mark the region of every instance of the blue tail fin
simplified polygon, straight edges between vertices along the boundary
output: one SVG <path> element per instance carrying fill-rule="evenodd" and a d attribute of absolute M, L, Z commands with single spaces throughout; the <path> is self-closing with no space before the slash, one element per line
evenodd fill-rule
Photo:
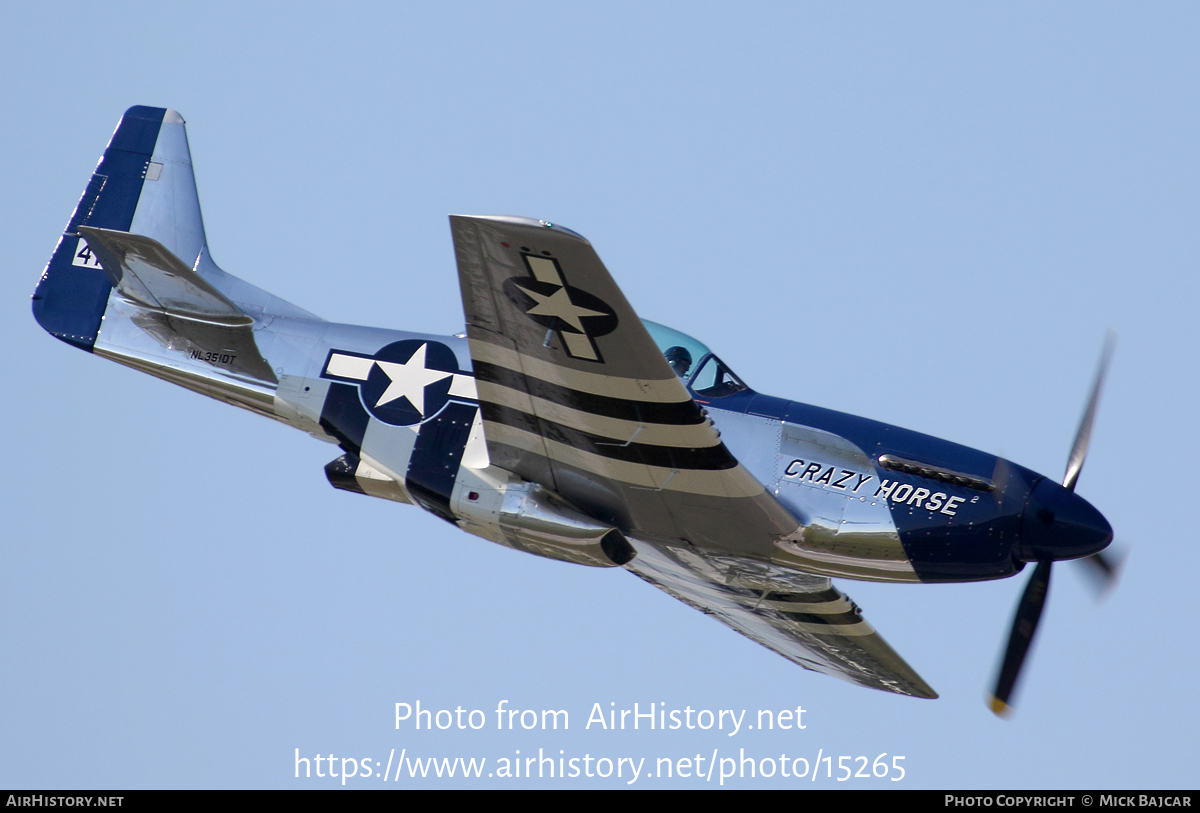
<path fill-rule="evenodd" d="M 90 351 L 96 341 L 112 284 L 79 231 L 80 225 L 129 232 L 137 219 L 144 219 L 153 210 L 158 210 L 159 221 L 167 198 L 172 198 L 178 224 L 173 235 L 153 235 L 180 256 L 194 259 L 205 241 L 181 116 L 171 110 L 135 105 L 124 114 L 86 188 L 38 284 L 33 299 L 33 313 L 43 328 L 61 340 Z M 177 166 L 178 144 L 182 144 L 183 166 Z M 177 187 L 164 196 L 158 185 Z M 171 183 L 171 176 L 185 176 L 187 181 Z"/>
<path fill-rule="evenodd" d="M 306 318 L 314 316 L 222 271 L 209 257 L 183 117 L 171 109 L 135 106 L 125 112 L 55 249 L 33 296 L 33 313 L 43 328 L 59 339 L 89 351 L 93 351 L 115 281 L 102 266 L 80 227 L 129 233 L 153 239 L 247 313 L 256 316 L 267 313 Z"/>

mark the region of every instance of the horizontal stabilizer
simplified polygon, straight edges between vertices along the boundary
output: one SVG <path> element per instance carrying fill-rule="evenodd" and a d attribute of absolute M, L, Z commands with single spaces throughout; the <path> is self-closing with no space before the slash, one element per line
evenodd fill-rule
<path fill-rule="evenodd" d="M 116 289 L 121 295 L 145 308 L 160 311 L 174 316 L 233 327 L 252 325 L 254 320 L 218 291 L 206 280 L 155 239 L 126 232 L 80 226 L 79 230 Z"/>

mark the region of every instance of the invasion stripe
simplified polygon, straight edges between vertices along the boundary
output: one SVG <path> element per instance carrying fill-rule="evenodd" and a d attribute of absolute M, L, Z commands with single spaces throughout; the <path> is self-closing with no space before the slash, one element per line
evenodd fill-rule
<path fill-rule="evenodd" d="M 834 615 L 786 611 L 782 611 L 788 616 L 789 620 L 805 623 L 841 628 L 866 623 L 860 616 L 852 612 L 845 612 Z"/>
<path fill-rule="evenodd" d="M 435 418 L 421 424 L 411 455 L 404 485 L 408 493 L 416 503 L 451 523 L 455 523 L 457 519 L 450 506 L 454 487 L 476 411 L 476 406 L 452 402 Z"/>
<path fill-rule="evenodd" d="M 485 401 L 481 404 L 484 420 L 490 424 L 503 424 L 576 448 L 616 460 L 674 469 L 724 470 L 734 468 L 738 463 L 723 445 L 695 448 L 650 445 L 641 443 L 616 444 L 609 438 L 549 421 L 519 410 Z"/>
<path fill-rule="evenodd" d="M 739 465 L 732 469 L 718 470 L 675 470 L 618 460 L 599 455 L 506 425 L 493 423 L 484 428 L 489 444 L 505 445 L 521 450 L 548 457 L 552 460 L 572 466 L 597 478 L 609 479 L 637 487 L 736 499 L 756 496 L 765 493 L 764 487 Z"/>
<path fill-rule="evenodd" d="M 691 425 L 704 423 L 705 418 L 693 400 L 669 402 L 640 401 L 597 394 L 569 388 L 523 374 L 514 370 L 474 359 L 473 364 L 477 382 L 489 382 L 558 404 L 594 414 L 640 423 L 654 423 L 672 425 Z"/>
<path fill-rule="evenodd" d="M 670 377 L 657 380 L 649 380 L 586 372 L 558 365 L 472 336 L 469 340 L 469 347 L 474 366 L 482 362 L 520 371 L 531 376 L 572 390 L 630 400 L 665 403 L 674 403 L 690 400 L 681 381 L 670 372 L 664 361 L 663 365 Z M 476 332 L 476 328 L 468 326 L 469 332 Z"/>
<path fill-rule="evenodd" d="M 788 627 L 804 633 L 827 636 L 870 636 L 875 634 L 874 629 L 864 621 L 856 625 L 846 625 L 832 626 L 822 623 L 795 621 L 789 618 L 785 620 Z M 812 616 L 814 622 L 818 616 Z M 828 657 L 831 653 L 825 653 Z"/>
<path fill-rule="evenodd" d="M 835 589 L 829 588 L 821 591 L 808 593 L 769 592 L 764 596 L 764 600 L 775 602 L 789 602 L 809 604 L 820 603 L 834 603 L 847 600 L 844 596 Z"/>
<path fill-rule="evenodd" d="M 841 602 L 831 602 L 820 604 L 811 604 L 799 602 L 763 600 L 757 603 L 757 607 L 765 607 L 783 612 L 828 615 L 844 614 L 852 611 L 847 603 Z"/>
<path fill-rule="evenodd" d="M 493 382 L 480 381 L 478 387 L 480 400 L 534 414 L 541 418 L 610 439 L 618 444 L 634 441 L 651 445 L 696 448 L 715 446 L 721 443 L 715 430 L 707 424 L 666 424 L 637 422 L 595 414 L 529 395 Z"/>

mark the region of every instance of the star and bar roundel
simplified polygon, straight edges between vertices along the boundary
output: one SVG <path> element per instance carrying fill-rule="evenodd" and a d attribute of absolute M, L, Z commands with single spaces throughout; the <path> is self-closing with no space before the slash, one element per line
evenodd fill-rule
<path fill-rule="evenodd" d="M 503 289 L 508 298 L 520 311 L 547 330 L 546 343 L 549 347 L 550 333 L 557 333 L 563 348 L 570 357 L 604 363 L 594 338 L 608 334 L 617 327 L 618 319 L 613 309 L 601 299 L 579 288 L 569 286 L 557 260 L 551 257 L 534 255 L 523 251 L 521 255 L 530 275 L 526 277 L 512 277 L 504 281 Z"/>
<path fill-rule="evenodd" d="M 357 384 L 363 405 L 372 416 L 384 423 L 397 426 L 407 426 L 421 423 L 437 414 L 453 398 L 474 401 L 476 397 L 473 376 L 459 371 L 456 356 L 449 347 L 436 341 L 404 340 L 388 344 L 371 356 L 340 350 L 331 350 L 322 373 L 323 378 Z"/>

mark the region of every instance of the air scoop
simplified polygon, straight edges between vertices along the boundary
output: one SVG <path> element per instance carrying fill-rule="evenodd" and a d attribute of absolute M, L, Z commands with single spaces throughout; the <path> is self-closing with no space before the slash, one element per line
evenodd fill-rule
<path fill-rule="evenodd" d="M 1034 489 L 1028 498 L 1024 512 L 1021 538 L 1016 557 L 1023 562 L 1052 561 L 1081 558 L 1097 553 L 1106 548 L 1113 538 L 1111 526 L 1099 511 L 1076 493 L 1048 479 L 1043 479 Z"/>

